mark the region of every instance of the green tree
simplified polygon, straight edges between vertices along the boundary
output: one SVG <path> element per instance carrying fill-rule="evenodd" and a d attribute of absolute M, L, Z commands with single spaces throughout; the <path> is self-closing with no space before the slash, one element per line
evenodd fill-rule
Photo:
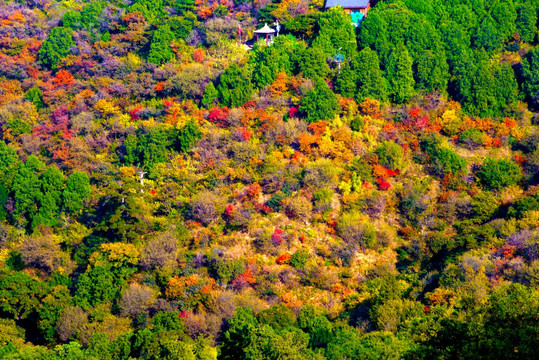
<path fill-rule="evenodd" d="M 202 99 L 201 100 L 201 104 L 207 108 L 209 108 L 215 104 L 219 94 L 214 85 L 213 82 L 210 81 L 208 85 L 205 87 Z"/>
<path fill-rule="evenodd" d="M 490 12 L 493 19 L 496 22 L 498 31 L 499 31 L 501 40 L 504 41 L 508 39 L 513 36 L 516 30 L 517 12 L 514 5 L 514 0 L 500 0 L 493 3 L 491 9 L 490 7 Z"/>
<path fill-rule="evenodd" d="M 33 87 L 27 91 L 24 97 L 24 99 L 29 101 L 33 103 L 38 110 L 44 107 L 44 103 L 42 99 L 42 94 L 41 90 L 37 87 Z"/>
<path fill-rule="evenodd" d="M 506 159 L 500 159 L 486 158 L 481 168 L 477 173 L 477 175 L 482 183 L 488 188 L 498 190 L 510 185 L 514 185 L 521 181 L 523 177 L 521 169 L 517 164 L 510 160 Z"/>
<path fill-rule="evenodd" d="M 6 220 L 8 213 L 6 209 L 6 206 L 8 202 L 9 198 L 8 192 L 4 185 L 0 184 L 0 221 Z"/>
<path fill-rule="evenodd" d="M 187 12 L 194 12 L 195 8 L 196 8 L 194 0 L 178 0 L 173 2 L 174 4 L 175 9 L 178 10 L 179 14 L 183 14 Z"/>
<path fill-rule="evenodd" d="M 41 300 L 46 295 L 46 288 L 45 284 L 25 274 L 17 272 L 7 274 L 3 274 L 0 278 L 0 309 L 4 312 L 10 314 L 14 319 L 18 320 L 25 319 L 38 310 Z"/>
<path fill-rule="evenodd" d="M 505 359 L 515 358 L 524 359 L 530 359 L 535 357 L 539 341 L 536 335 L 539 331 L 537 319 L 539 315 L 539 298 L 533 289 L 517 283 L 503 285 L 492 293 L 484 310 L 485 320 L 484 331 L 484 338 L 479 352 L 486 355 L 490 358 Z"/>
<path fill-rule="evenodd" d="M 200 137 L 201 136 L 201 132 L 198 125 L 192 120 L 191 120 L 179 131 L 178 136 L 176 142 L 177 146 L 175 147 L 181 152 L 188 152 L 195 144 Z"/>
<path fill-rule="evenodd" d="M 154 22 L 154 20 L 158 20 L 161 15 L 162 17 L 164 7 L 163 0 L 136 0 L 126 9 L 130 12 L 139 12 L 143 14 L 146 19 L 150 22 Z"/>
<path fill-rule="evenodd" d="M 304 98 L 301 100 L 301 104 L 299 109 L 305 117 L 305 120 L 309 123 L 316 122 L 322 120 L 329 120 L 334 118 L 337 113 L 339 105 L 336 96 L 326 83 L 322 80 L 318 80 L 316 83 L 314 88 L 308 91 Z"/>
<path fill-rule="evenodd" d="M 237 64 L 233 64 L 228 67 L 220 77 L 217 89 L 219 93 L 219 97 L 223 105 L 230 107 L 237 107 L 242 105 L 246 102 L 249 101 L 253 92 L 253 87 L 251 81 L 251 75 L 246 67 L 240 68 Z"/>
<path fill-rule="evenodd" d="M 139 155 L 140 165 L 146 169 L 151 170 L 154 165 L 168 161 L 167 149 L 173 145 L 172 139 L 173 135 L 170 130 L 162 127 L 153 127 L 146 135 L 139 138 L 139 142 L 137 148 L 137 152 Z"/>
<path fill-rule="evenodd" d="M 68 177 L 65 188 L 63 192 L 64 206 L 65 210 L 72 213 L 76 213 L 81 211 L 83 207 L 83 203 L 90 195 L 91 191 L 89 178 L 86 174 L 81 172 L 75 171 Z"/>
<path fill-rule="evenodd" d="M 378 156 L 380 164 L 386 167 L 394 170 L 402 168 L 404 153 L 403 147 L 399 145 L 392 141 L 384 141 L 381 145 L 376 152 Z"/>
<path fill-rule="evenodd" d="M 37 201 L 39 209 L 33 220 L 31 225 L 32 229 L 39 225 L 53 226 L 57 225 L 62 203 L 62 192 L 65 180 L 64 175 L 54 166 L 45 171 L 41 176 L 41 182 L 42 190 L 37 197 Z"/>
<path fill-rule="evenodd" d="M 387 83 L 380 68 L 379 59 L 377 53 L 368 47 L 360 51 L 357 62 L 358 65 L 356 70 L 358 82 L 358 92 L 356 97 L 359 102 L 362 102 L 366 97 L 385 101 L 387 98 Z"/>
<path fill-rule="evenodd" d="M 432 92 L 436 90 L 445 91 L 449 78 L 449 68 L 444 50 L 437 51 L 427 50 L 416 60 L 415 71 L 415 77 L 418 89 L 427 92 Z"/>
<path fill-rule="evenodd" d="M 224 333 L 224 337 L 221 349 L 220 359 L 225 360 L 241 360 L 248 359 L 246 352 L 251 343 L 251 337 L 258 326 L 258 322 L 251 309 L 250 308 L 240 307 L 236 311 L 229 323 L 229 329 Z"/>
<path fill-rule="evenodd" d="M 56 27 L 51 30 L 48 36 L 42 44 L 39 50 L 39 60 L 46 66 L 54 70 L 57 69 L 58 63 L 70 53 L 70 48 L 75 46 L 72 36 L 73 36 L 73 32 L 70 28 L 64 27 Z"/>
<path fill-rule="evenodd" d="M 358 33 L 358 41 L 360 49 L 370 48 L 375 51 L 382 60 L 383 65 L 385 66 L 390 49 L 390 44 L 388 40 L 388 26 L 381 16 L 381 12 L 374 8 L 364 20 L 361 25 L 360 30 Z"/>
<path fill-rule="evenodd" d="M 124 141 L 123 146 L 125 150 L 124 161 L 127 165 L 140 164 L 140 157 L 138 152 L 138 148 L 139 142 L 137 136 L 134 134 L 128 134 Z"/>
<path fill-rule="evenodd" d="M 430 156 L 432 161 L 431 163 L 435 171 L 438 175 L 443 176 L 447 174 L 456 174 L 461 171 L 465 169 L 466 165 L 466 160 L 461 157 L 452 149 L 445 147 L 440 147 L 435 150 Z"/>
<path fill-rule="evenodd" d="M 294 54 L 294 61 L 297 65 L 297 73 L 303 73 L 303 77 L 309 78 L 313 80 L 324 79 L 328 74 L 330 70 L 326 61 L 327 57 L 322 49 L 318 47 L 314 46 L 305 49 L 296 51 Z"/>
<path fill-rule="evenodd" d="M 414 81 L 412 69 L 412 60 L 404 44 L 400 43 L 390 54 L 388 60 L 388 64 L 386 72 L 386 76 L 389 84 L 389 95 L 391 100 L 396 103 L 404 103 L 408 101 L 414 93 Z"/>
<path fill-rule="evenodd" d="M 493 73 L 492 67 L 486 51 L 480 49 L 475 57 L 475 71 L 471 73 L 468 73 L 470 85 L 468 97 L 466 97 L 463 103 L 463 107 L 468 110 L 471 114 L 482 116 L 487 116 L 496 114 L 499 107 L 496 95 L 496 80 Z M 502 79 L 498 80 L 502 83 L 512 82 L 511 80 Z"/>
<path fill-rule="evenodd" d="M 170 46 L 170 44 L 174 38 L 174 34 L 171 29 L 169 25 L 163 25 L 154 32 L 152 40 L 150 46 L 150 50 L 148 54 L 148 61 L 157 65 L 161 65 L 174 59 L 175 55 Z"/>
<path fill-rule="evenodd" d="M 333 7 L 321 13 L 318 23 L 320 28 L 318 37 L 313 42 L 313 46 L 321 48 L 326 56 L 327 57 L 331 57 L 336 56 L 340 47 L 341 51 L 345 58 L 355 57 L 357 54 L 357 43 L 353 25 L 351 23 L 350 15 L 345 12 L 342 7 Z"/>
<path fill-rule="evenodd" d="M 56 324 L 63 310 L 70 305 L 72 299 L 71 298 L 69 290 L 65 285 L 58 285 L 53 287 L 49 288 L 48 293 L 41 301 L 41 305 L 38 309 L 38 317 L 39 315 L 38 327 L 43 335 L 44 339 L 49 342 L 53 342 L 56 331 Z"/>
<path fill-rule="evenodd" d="M 253 84 L 260 88 L 266 85 L 273 83 L 279 72 L 283 71 L 288 74 L 290 74 L 292 69 L 292 63 L 290 59 L 291 51 L 298 47 L 297 42 L 292 36 L 278 36 L 273 45 L 268 47 L 266 46 L 257 47 L 253 52 L 250 62 L 253 71 L 252 78 Z"/>
<path fill-rule="evenodd" d="M 518 4 L 516 9 L 517 13 L 516 28 L 519 35 L 520 35 L 521 41 L 530 43 L 534 41 L 537 31 L 538 13 L 536 8 L 532 2 L 525 1 L 519 4 Z"/>
<path fill-rule="evenodd" d="M 354 97 L 357 91 L 357 84 L 358 78 L 357 72 L 353 69 L 356 69 L 358 65 L 356 59 L 352 59 L 348 62 L 344 62 L 341 66 L 341 70 L 337 77 L 335 81 L 335 89 L 344 97 Z"/>
<path fill-rule="evenodd" d="M 503 38 L 504 36 L 502 31 L 497 23 L 491 16 L 487 16 L 483 21 L 481 21 L 476 29 L 475 33 L 472 38 L 472 41 L 475 47 L 484 49 L 488 52 L 492 51 L 499 48 L 502 44 Z"/>
<path fill-rule="evenodd" d="M 505 107 L 515 103 L 518 99 L 518 84 L 516 80 L 514 71 L 511 65 L 506 62 L 494 65 L 494 72 L 493 72 L 495 87 L 495 95 L 497 99 L 498 109 L 499 114 Z"/>
<path fill-rule="evenodd" d="M 24 227 L 30 224 L 38 210 L 37 205 L 37 199 L 41 193 L 41 187 L 40 174 L 45 165 L 34 155 L 30 155 L 25 162 L 20 165 L 17 173 L 14 178 L 13 187 L 15 206 L 14 217 L 18 224 Z"/>
<path fill-rule="evenodd" d="M 106 267 L 99 266 L 91 269 L 80 275 L 80 276 L 76 285 L 76 291 L 74 297 L 74 303 L 86 310 L 104 302 L 111 302 L 115 299 L 119 298 L 122 287 L 125 283 L 125 280 L 118 277 Z"/>
<path fill-rule="evenodd" d="M 522 62 L 522 70 L 524 81 L 522 87 L 525 93 L 531 101 L 537 102 L 539 97 L 539 48 L 530 51 L 525 57 Z"/>
<path fill-rule="evenodd" d="M 5 143 L 4 141 L 0 141 L 0 182 L 7 190 L 11 188 L 15 176 L 20 165 L 20 162 L 17 155 L 16 151 Z"/>

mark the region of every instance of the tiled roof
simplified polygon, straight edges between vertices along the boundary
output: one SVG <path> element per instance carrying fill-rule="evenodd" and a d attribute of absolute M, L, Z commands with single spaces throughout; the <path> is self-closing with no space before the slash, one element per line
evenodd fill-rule
<path fill-rule="evenodd" d="M 327 0 L 326 3 L 325 8 L 329 8 L 334 7 L 339 5 L 343 7 L 344 8 L 359 8 L 363 7 L 364 8 L 368 7 L 369 3 L 369 0 Z"/>

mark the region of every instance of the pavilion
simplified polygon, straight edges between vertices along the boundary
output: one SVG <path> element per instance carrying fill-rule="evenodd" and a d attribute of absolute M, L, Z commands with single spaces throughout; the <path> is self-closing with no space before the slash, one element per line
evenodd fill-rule
<path fill-rule="evenodd" d="M 259 35 L 265 35 L 266 45 L 268 45 L 272 43 L 273 42 L 273 38 L 276 31 L 268 26 L 266 22 L 263 28 L 253 31 L 256 35 L 257 44 L 259 40 Z"/>

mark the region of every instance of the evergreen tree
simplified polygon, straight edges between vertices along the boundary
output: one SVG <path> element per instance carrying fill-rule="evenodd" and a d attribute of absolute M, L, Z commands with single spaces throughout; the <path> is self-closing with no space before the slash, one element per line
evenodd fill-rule
<path fill-rule="evenodd" d="M 253 87 L 251 83 L 251 75 L 247 69 L 248 68 L 240 68 L 237 64 L 233 64 L 228 67 L 220 77 L 217 89 L 219 93 L 219 97 L 223 105 L 230 107 L 237 107 L 242 105 L 246 102 L 249 101 L 253 92 Z"/>
<path fill-rule="evenodd" d="M 195 144 L 200 137 L 201 133 L 198 125 L 192 120 L 191 120 L 180 130 L 176 142 L 178 151 L 183 152 L 188 152 Z"/>
<path fill-rule="evenodd" d="M 201 103 L 204 107 L 209 108 L 214 105 L 216 101 L 219 94 L 216 89 L 212 81 L 205 87 L 203 96 L 201 100 Z"/>
<path fill-rule="evenodd" d="M 18 224 L 23 227 L 27 226 L 38 212 L 37 203 L 37 198 L 40 196 L 41 190 L 40 174 L 45 165 L 34 155 L 30 155 L 25 162 L 20 165 L 18 172 L 14 177 L 13 186 L 15 204 L 14 217 Z"/>
<path fill-rule="evenodd" d="M 64 206 L 65 210 L 72 213 L 76 213 L 81 211 L 83 207 L 83 201 L 87 199 L 90 195 L 91 191 L 90 184 L 88 176 L 84 173 L 76 171 L 74 172 L 68 177 L 65 188 L 63 192 Z"/>
<path fill-rule="evenodd" d="M 509 63 L 505 62 L 504 63 L 496 64 L 494 67 L 494 76 L 495 84 L 494 88 L 498 106 L 498 112 L 502 111 L 505 106 L 512 104 L 516 102 L 518 97 L 518 86 L 512 66 Z"/>
<path fill-rule="evenodd" d="M 70 28 L 64 27 L 57 27 L 52 29 L 48 36 L 42 44 L 39 50 L 39 60 L 46 66 L 52 69 L 57 69 L 58 63 L 70 53 L 70 48 L 76 45 L 75 44 L 72 38 L 73 32 Z"/>
<path fill-rule="evenodd" d="M 471 100 L 472 96 L 472 89 L 473 77 L 476 71 L 476 66 L 475 57 L 471 49 L 465 48 L 459 48 L 455 55 L 452 65 L 452 70 L 453 78 L 448 89 L 451 95 L 463 105 Z"/>
<path fill-rule="evenodd" d="M 525 57 L 522 62 L 522 69 L 524 81 L 522 85 L 523 90 L 530 100 L 531 100 L 536 104 L 539 100 L 539 48 L 530 51 Z"/>
<path fill-rule="evenodd" d="M 44 103 L 42 99 L 42 94 L 41 90 L 37 87 L 33 87 L 26 92 L 24 99 L 29 101 L 33 103 L 38 110 L 44 107 Z"/>
<path fill-rule="evenodd" d="M 382 68 L 385 68 L 385 65 L 390 48 L 389 42 L 387 36 L 388 32 L 386 23 L 382 19 L 379 13 L 376 9 L 372 9 L 361 25 L 360 30 L 358 33 L 358 40 L 360 49 L 364 49 L 368 47 L 374 50 L 380 58 Z"/>
<path fill-rule="evenodd" d="M 340 7 L 333 7 L 323 12 L 322 12 L 318 21 L 320 29 L 318 37 L 313 42 L 313 46 L 321 48 L 327 57 L 332 57 L 337 55 L 339 47 L 345 58 L 353 57 L 357 55 L 357 45 L 355 33 L 350 16 Z"/>
<path fill-rule="evenodd" d="M 5 186 L 0 183 L 0 221 L 5 220 L 8 214 L 8 213 L 5 207 L 7 205 L 9 197 L 8 192 L 8 191 Z"/>
<path fill-rule="evenodd" d="M 512 37 L 516 29 L 517 12 L 514 5 L 514 0 L 499 0 L 493 3 L 490 11 L 493 19 L 496 22 L 498 31 L 500 35 L 500 39 L 504 41 Z"/>
<path fill-rule="evenodd" d="M 253 56 L 250 62 L 253 69 L 252 80 L 255 86 L 261 88 L 266 85 L 273 83 L 278 73 L 283 71 L 290 75 L 291 71 L 291 64 L 289 50 L 288 46 L 293 46 L 293 44 L 285 43 L 281 40 L 276 40 L 274 44 L 268 47 L 264 46 L 260 47 L 253 51 Z M 280 35 L 278 39 L 287 37 Z"/>
<path fill-rule="evenodd" d="M 530 43 L 534 41 L 537 31 L 538 13 L 533 3 L 526 1 L 518 5 L 517 10 L 516 30 L 520 36 L 521 41 Z"/>
<path fill-rule="evenodd" d="M 337 97 L 329 87 L 323 80 L 318 80 L 316 83 L 314 88 L 308 91 L 304 98 L 303 98 L 299 109 L 303 114 L 307 123 L 311 123 L 323 120 L 329 120 L 334 118 L 338 110 L 338 102 Z"/>
<path fill-rule="evenodd" d="M 399 104 L 407 102 L 414 93 L 414 81 L 412 69 L 412 60 L 404 44 L 400 43 L 396 48 L 389 56 L 388 61 L 388 65 L 386 70 L 386 74 L 389 84 L 389 94 L 392 101 Z"/>
<path fill-rule="evenodd" d="M 39 208 L 38 212 L 32 221 L 31 228 L 35 229 L 36 226 L 41 225 L 53 226 L 57 224 L 60 213 L 60 208 L 62 204 L 62 192 L 65 180 L 63 174 L 55 167 L 51 167 L 42 174 L 41 179 L 41 183 L 42 189 L 41 193 L 37 196 L 37 200 Z"/>
<path fill-rule="evenodd" d="M 471 95 L 462 106 L 472 114 L 482 116 L 487 116 L 492 115 L 497 112 L 498 106 L 498 102 L 496 96 L 496 85 L 489 59 L 487 54 L 484 50 L 480 50 L 475 56 L 476 72 L 471 74 L 472 78 Z"/>
<path fill-rule="evenodd" d="M 357 60 L 353 59 L 348 62 L 345 61 L 341 66 L 341 70 L 336 79 L 335 84 L 335 88 L 342 96 L 347 97 L 354 97 L 357 91 L 357 72 L 354 70 L 358 68 Z"/>
<path fill-rule="evenodd" d="M 356 71 L 358 80 L 358 92 L 356 97 L 359 102 L 362 102 L 367 97 L 384 101 L 387 99 L 387 83 L 380 69 L 378 56 L 376 52 L 367 47 L 360 52 L 357 62 L 358 66 Z"/>
<path fill-rule="evenodd" d="M 0 182 L 6 189 L 10 189 L 12 185 L 15 175 L 20 164 L 16 151 L 12 148 L 7 145 L 4 141 L 0 141 Z"/>
<path fill-rule="evenodd" d="M 326 60 L 327 58 L 323 50 L 317 47 L 310 47 L 303 50 L 298 50 L 294 55 L 294 61 L 297 65 L 297 73 L 303 73 L 304 77 L 312 79 L 312 80 L 323 79 L 327 76 L 330 71 Z"/>
<path fill-rule="evenodd" d="M 171 41 L 174 39 L 174 35 L 169 25 L 163 25 L 156 30 L 153 35 L 148 56 L 148 61 L 155 64 L 160 65 L 167 62 L 172 60 L 175 56 L 170 46 Z"/>
<path fill-rule="evenodd" d="M 487 16 L 477 27 L 475 33 L 472 38 L 473 45 L 478 48 L 482 48 L 488 52 L 490 52 L 500 47 L 502 43 L 503 38 L 503 34 L 498 27 L 498 25 L 491 16 Z"/>
<path fill-rule="evenodd" d="M 194 12 L 195 8 L 196 8 L 195 4 L 195 0 L 179 0 L 175 1 L 175 8 L 178 12 L 178 13 L 182 15 L 187 12 Z"/>
<path fill-rule="evenodd" d="M 416 62 L 415 78 L 418 90 L 421 90 L 427 92 L 432 92 L 436 90 L 446 91 L 449 75 L 449 67 L 446 60 L 445 51 L 435 52 L 431 50 L 426 50 L 423 54 Z"/>
<path fill-rule="evenodd" d="M 137 166 L 140 162 L 140 155 L 138 151 L 138 140 L 137 136 L 133 134 L 129 134 L 124 141 L 123 146 L 125 150 L 124 161 L 127 165 L 131 165 L 136 164 Z"/>

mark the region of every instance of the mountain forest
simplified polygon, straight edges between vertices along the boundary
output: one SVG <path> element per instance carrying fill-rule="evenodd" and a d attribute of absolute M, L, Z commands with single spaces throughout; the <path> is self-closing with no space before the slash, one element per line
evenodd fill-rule
<path fill-rule="evenodd" d="M 327 7 L 323 0 L 0 0 L 0 358 L 30 360 L 218 360 L 537 359 L 539 336 L 539 0 L 337 0 L 340 5 Z M 342 6 L 367 2 L 364 17 Z M 266 24 L 271 33 L 257 37 Z"/>

